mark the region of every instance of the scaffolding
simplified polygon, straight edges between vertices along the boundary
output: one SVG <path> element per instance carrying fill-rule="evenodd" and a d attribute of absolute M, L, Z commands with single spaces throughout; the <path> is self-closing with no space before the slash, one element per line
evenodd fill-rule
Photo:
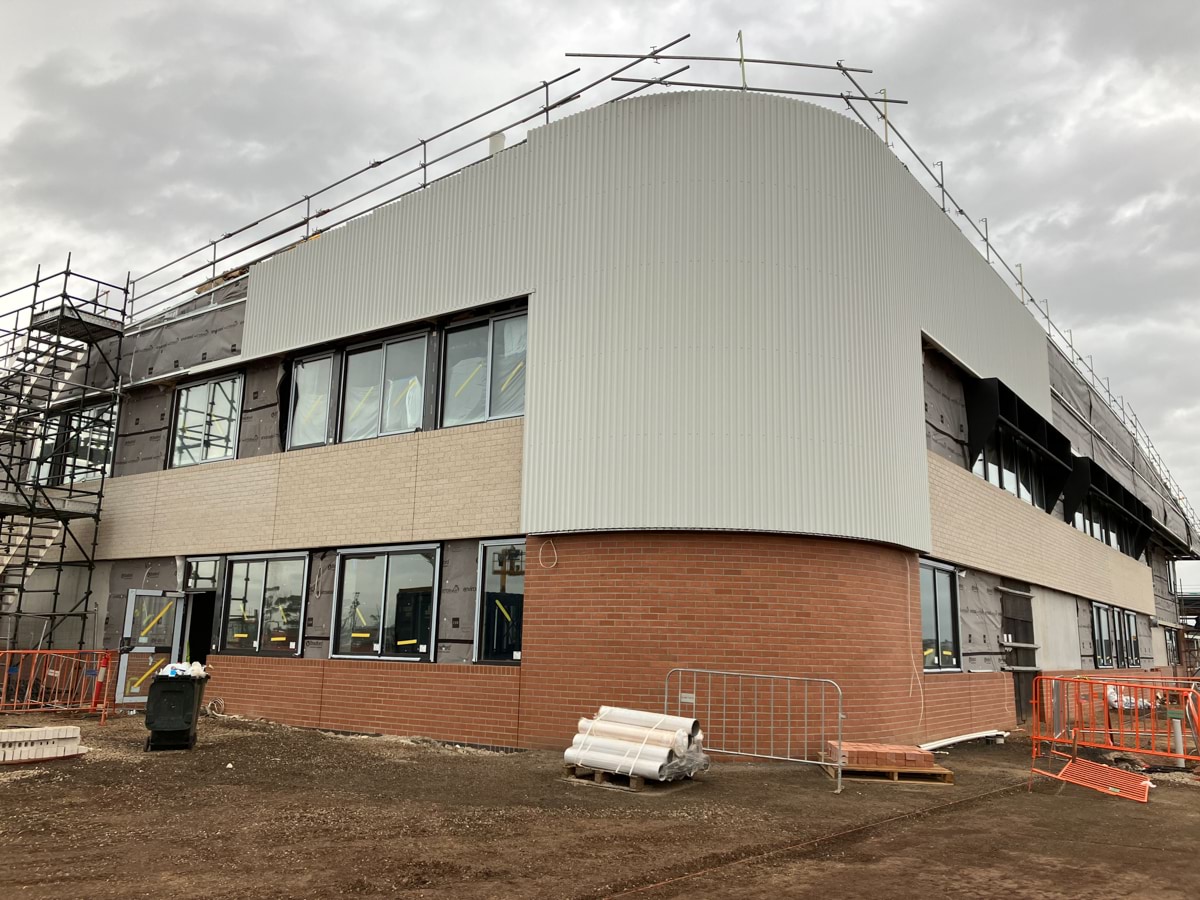
<path fill-rule="evenodd" d="M 69 256 L 64 270 L 44 276 L 39 268 L 33 282 L 0 295 L 0 422 L 0 650 L 41 649 L 74 644 L 82 651 L 89 642 L 89 622 L 101 506 L 116 430 L 116 412 L 129 288 L 74 273 Z"/>

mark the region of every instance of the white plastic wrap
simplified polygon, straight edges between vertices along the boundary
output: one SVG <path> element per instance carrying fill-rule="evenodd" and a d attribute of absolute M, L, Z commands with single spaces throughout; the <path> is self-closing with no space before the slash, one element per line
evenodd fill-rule
<path fill-rule="evenodd" d="M 639 758 L 634 754 L 607 753 L 596 750 L 582 750 L 573 746 L 565 751 L 564 758 L 566 763 L 626 775 L 635 775 L 660 781 L 666 778 L 667 762 L 659 762 L 643 757 Z"/>
<path fill-rule="evenodd" d="M 636 741 L 627 741 L 597 737 L 578 733 L 573 739 L 572 746 L 582 751 L 594 749 L 599 752 L 646 759 L 664 764 L 671 760 L 674 754 L 672 748 L 647 744 Z"/>
<path fill-rule="evenodd" d="M 689 735 L 682 729 L 674 730 L 652 729 L 610 721 L 581 718 L 578 723 L 579 734 L 590 734 L 600 738 L 606 738 L 647 743 L 652 745 L 668 747 L 680 755 L 685 752 L 689 743 Z"/>
<path fill-rule="evenodd" d="M 691 737 L 695 737 L 700 731 L 699 721 L 695 719 L 624 708 L 601 706 L 596 717 L 597 720 L 664 730 L 683 730 Z"/>

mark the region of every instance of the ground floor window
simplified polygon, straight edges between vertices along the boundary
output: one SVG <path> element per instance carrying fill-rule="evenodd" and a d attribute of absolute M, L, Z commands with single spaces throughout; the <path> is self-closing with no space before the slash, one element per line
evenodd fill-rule
<path fill-rule="evenodd" d="M 958 605 L 954 569 L 922 561 L 920 568 L 921 606 L 922 612 L 922 646 L 925 669 L 931 671 L 960 669 L 958 645 Z"/>
<path fill-rule="evenodd" d="M 1123 667 L 1128 668 L 1140 667 L 1140 648 L 1136 613 L 1118 609 L 1103 604 L 1093 603 L 1092 608 L 1092 624 L 1094 655 L 1094 662 L 1097 668 Z"/>
<path fill-rule="evenodd" d="M 224 650 L 281 655 L 295 655 L 299 653 L 307 571 L 307 555 L 230 557 L 227 564 L 222 646 Z"/>
<path fill-rule="evenodd" d="M 1174 666 L 1179 665 L 1181 661 L 1180 657 L 1178 631 L 1175 629 L 1168 628 L 1164 630 L 1166 646 L 1166 661 L 1168 665 Z"/>
<path fill-rule="evenodd" d="M 497 541 L 481 543 L 480 556 L 481 564 L 479 598 L 477 659 L 481 661 L 520 661 L 523 613 L 525 562 L 525 541 Z"/>
<path fill-rule="evenodd" d="M 434 660 L 433 624 L 436 618 L 436 587 L 439 568 L 439 548 L 435 545 L 347 550 L 340 554 L 335 619 L 334 654 L 339 655 Z"/>

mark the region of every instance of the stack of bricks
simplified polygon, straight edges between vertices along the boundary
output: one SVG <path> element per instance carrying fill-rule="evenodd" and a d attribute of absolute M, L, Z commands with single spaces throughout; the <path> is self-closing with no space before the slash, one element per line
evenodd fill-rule
<path fill-rule="evenodd" d="M 13 727 L 0 729 L 0 764 L 29 763 L 53 759 L 77 756 L 87 752 L 87 748 L 80 745 L 80 728 L 76 726 L 50 726 L 46 727 Z"/>
<path fill-rule="evenodd" d="M 905 745 L 850 742 L 842 742 L 841 761 L 843 767 L 849 769 L 925 769 L 935 767 L 934 754 L 915 746 Z M 831 762 L 838 761 L 838 746 L 836 741 L 829 741 L 826 750 L 826 759 Z"/>

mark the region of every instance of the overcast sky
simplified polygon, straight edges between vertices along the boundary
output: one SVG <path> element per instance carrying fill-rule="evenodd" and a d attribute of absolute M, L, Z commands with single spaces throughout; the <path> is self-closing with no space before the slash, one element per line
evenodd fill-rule
<path fill-rule="evenodd" d="M 641 51 L 691 32 L 680 53 L 734 55 L 737 29 L 744 30 L 747 55 L 858 65 L 875 69 L 863 85 L 911 102 L 894 110 L 895 121 L 928 161 L 944 160 L 947 185 L 972 218 L 988 217 L 993 241 L 1010 262 L 1022 261 L 1029 290 L 1050 300 L 1053 315 L 1132 405 L 1192 501 L 1200 504 L 1200 377 L 1200 58 L 1200 4 L 1194 0 L 1010 2 L 660 2 L 359 2 L 98 2 L 4 0 L 0 19 L 0 287 L 26 282 L 39 262 L 57 269 L 70 248 L 78 267 L 103 278 L 143 272 L 311 189 L 572 67 L 564 51 Z M 844 90 L 836 78 L 795 73 L 793 88 Z"/>

